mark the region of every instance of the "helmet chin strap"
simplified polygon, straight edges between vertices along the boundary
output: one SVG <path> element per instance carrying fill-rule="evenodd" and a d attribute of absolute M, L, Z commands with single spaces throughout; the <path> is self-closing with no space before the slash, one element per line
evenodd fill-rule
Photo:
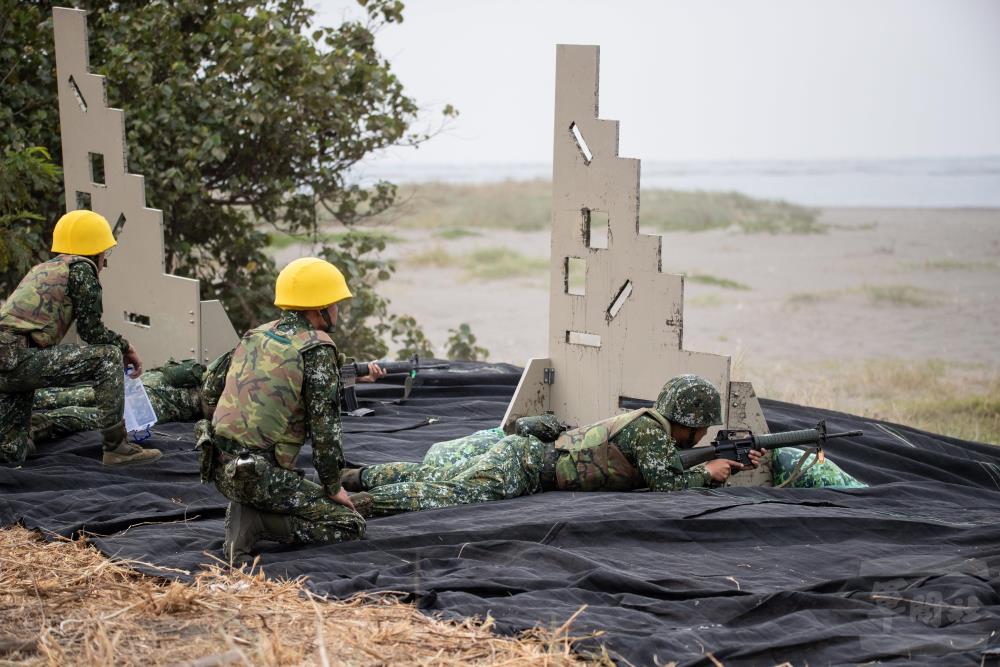
<path fill-rule="evenodd" d="M 325 332 L 331 334 L 335 331 L 335 325 L 332 320 L 329 313 L 328 309 L 325 308 L 319 311 L 324 322 L 326 326 Z"/>
<path fill-rule="evenodd" d="M 694 447 L 697 443 L 698 439 L 696 437 L 697 429 L 690 429 L 689 435 L 686 440 L 681 446 L 682 449 L 690 449 Z"/>

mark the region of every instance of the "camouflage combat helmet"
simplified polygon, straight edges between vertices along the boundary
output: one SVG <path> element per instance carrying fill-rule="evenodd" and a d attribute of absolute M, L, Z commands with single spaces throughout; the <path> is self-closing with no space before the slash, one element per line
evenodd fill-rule
<path fill-rule="evenodd" d="M 715 386 L 702 377 L 692 374 L 684 374 L 672 378 L 663 386 L 655 405 L 655 410 L 671 422 L 694 428 L 706 427 L 721 424 L 721 396 Z"/>

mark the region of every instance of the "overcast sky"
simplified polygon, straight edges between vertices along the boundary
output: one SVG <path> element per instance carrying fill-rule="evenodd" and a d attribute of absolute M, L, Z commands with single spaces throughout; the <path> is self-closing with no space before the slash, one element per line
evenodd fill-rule
<path fill-rule="evenodd" d="M 543 162 L 551 160 L 555 43 L 601 45 L 600 117 L 621 120 L 621 155 L 652 160 L 813 159 L 983 156 L 1000 154 L 1000 0 L 408 0 L 402 25 L 386 27 L 376 38 L 380 49 L 432 122 L 444 103 L 453 103 L 461 114 L 448 131 L 415 151 L 396 152 L 388 158 L 413 164 L 453 162 Z M 358 12 L 349 0 L 314 2 L 320 23 L 330 25 Z"/>

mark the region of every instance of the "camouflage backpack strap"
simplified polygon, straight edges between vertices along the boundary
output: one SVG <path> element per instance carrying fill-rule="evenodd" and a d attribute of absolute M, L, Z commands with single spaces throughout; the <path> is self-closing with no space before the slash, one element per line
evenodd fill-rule
<path fill-rule="evenodd" d="M 337 352 L 335 344 L 329 334 L 323 331 L 313 329 L 295 334 L 293 343 L 300 353 L 321 345 L 332 346 L 335 352 L 335 356 L 338 357 L 338 368 L 340 364 L 339 359 L 339 352 Z"/>
<path fill-rule="evenodd" d="M 657 424 L 665 433 L 670 434 L 670 422 L 654 409 L 648 408 L 642 408 L 612 418 L 606 421 L 612 422 L 609 432 L 609 439 L 613 439 L 622 429 L 644 416 L 649 417 L 654 420 Z"/>
<path fill-rule="evenodd" d="M 562 490 L 597 491 L 625 491 L 643 487 L 646 483 L 639 472 L 610 440 L 625 427 L 644 415 L 645 410 L 637 410 L 610 418 L 590 425 L 566 431 L 559 436 L 554 445 L 559 457 L 556 463 L 556 477 L 557 487 Z"/>

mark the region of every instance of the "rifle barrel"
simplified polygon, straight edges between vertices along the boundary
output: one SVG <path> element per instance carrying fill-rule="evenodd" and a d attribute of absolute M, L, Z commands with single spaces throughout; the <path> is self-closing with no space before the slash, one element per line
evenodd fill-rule
<path fill-rule="evenodd" d="M 863 435 L 863 431 L 858 430 L 847 432 L 822 434 L 819 429 L 813 428 L 769 434 L 753 435 L 754 448 L 775 448 L 814 443 L 840 437 L 849 437 Z"/>

